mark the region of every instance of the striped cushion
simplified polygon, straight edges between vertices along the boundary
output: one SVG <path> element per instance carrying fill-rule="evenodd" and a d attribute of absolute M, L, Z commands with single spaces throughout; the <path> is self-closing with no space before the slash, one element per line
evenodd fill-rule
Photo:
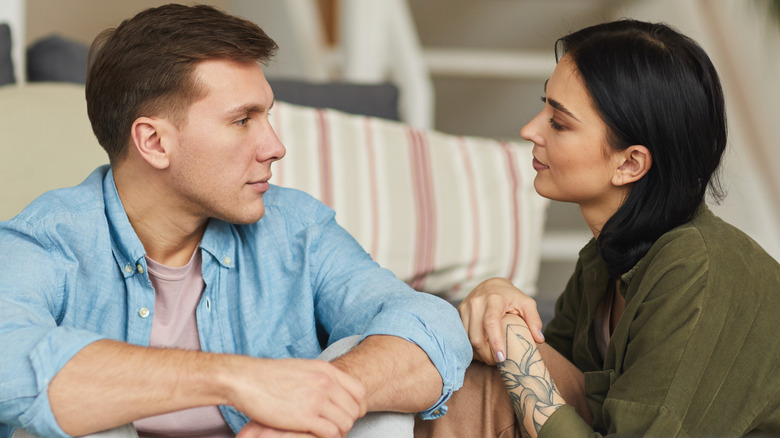
<path fill-rule="evenodd" d="M 287 149 L 287 157 L 274 165 L 274 184 L 304 190 L 336 210 L 338 222 L 353 235 L 378 263 L 418 290 L 437 294 L 453 302 L 458 302 L 480 282 L 494 276 L 506 277 L 527 293 L 535 294 L 539 263 L 541 236 L 547 202 L 534 192 L 530 145 L 478 138 L 453 136 L 433 131 L 416 130 L 400 123 L 380 119 L 294 105 L 276 101 L 270 121 Z"/>

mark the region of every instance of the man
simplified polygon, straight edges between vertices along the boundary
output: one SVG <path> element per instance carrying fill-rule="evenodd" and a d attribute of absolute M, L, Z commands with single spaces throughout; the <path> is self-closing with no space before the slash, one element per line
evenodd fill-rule
<path fill-rule="evenodd" d="M 98 168 L 81 185 L 44 194 L 13 219 L 0 224 L 0 397 L 0 436 L 8 436 L 17 428 L 41 436 L 87 435 L 133 422 L 141 435 L 239 436 L 344 436 L 367 411 L 419 412 L 422 419 L 442 416 L 447 398 L 460 386 L 472 352 L 454 307 L 436 297 L 415 292 L 377 265 L 334 220 L 334 212 L 301 192 L 270 186 L 271 164 L 286 154 L 267 119 L 274 100 L 260 63 L 270 59 L 277 46 L 256 25 L 205 6 L 170 5 L 144 11 L 98 37 L 91 50 L 86 92 L 89 116 L 96 136 L 108 154 L 111 165 Z M 359 334 L 360 344 L 331 363 L 315 359 L 328 344 Z"/>

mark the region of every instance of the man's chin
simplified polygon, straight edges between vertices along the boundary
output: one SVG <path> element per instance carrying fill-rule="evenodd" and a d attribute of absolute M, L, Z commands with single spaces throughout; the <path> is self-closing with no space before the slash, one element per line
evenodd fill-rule
<path fill-rule="evenodd" d="M 236 225 L 247 225 L 255 223 L 259 221 L 264 215 L 265 211 L 264 207 L 258 210 L 243 212 L 241 214 L 227 215 L 224 217 L 216 217 L 225 222 Z"/>

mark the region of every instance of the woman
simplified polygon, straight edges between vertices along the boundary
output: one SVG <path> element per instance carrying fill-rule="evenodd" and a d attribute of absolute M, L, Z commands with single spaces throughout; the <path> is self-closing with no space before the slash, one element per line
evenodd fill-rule
<path fill-rule="evenodd" d="M 558 64 L 546 84 L 543 110 L 521 130 L 523 138 L 534 143 L 533 165 L 537 172 L 534 184 L 538 193 L 550 199 L 577 203 L 594 237 L 581 251 L 574 273 L 556 304 L 556 313 L 543 335 L 534 301 L 502 279 L 488 280 L 473 291 L 459 309 L 479 361 L 497 363 L 524 436 L 592 436 L 599 434 L 667 436 L 730 436 L 780 434 L 780 266 L 750 238 L 713 215 L 704 202 L 706 188 L 717 199 L 720 194 L 715 176 L 726 145 L 726 123 L 723 97 L 717 74 L 707 55 L 695 42 L 664 25 L 625 20 L 588 27 L 556 42 Z"/>

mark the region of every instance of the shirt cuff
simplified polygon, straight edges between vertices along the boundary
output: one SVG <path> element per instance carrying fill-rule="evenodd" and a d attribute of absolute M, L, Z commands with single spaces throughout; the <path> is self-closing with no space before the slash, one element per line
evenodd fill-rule
<path fill-rule="evenodd" d="M 589 437 L 593 435 L 594 431 L 579 415 L 572 405 L 564 404 L 555 411 L 547 420 L 539 431 L 538 438 L 552 438 L 564 436 L 569 437 Z"/>
<path fill-rule="evenodd" d="M 73 356 L 86 346 L 105 337 L 91 332 L 64 327 L 57 327 L 49 332 L 28 355 L 35 374 L 36 384 L 36 395 L 34 401 L 19 419 L 22 425 L 27 431 L 39 436 L 54 437 L 69 437 L 61 428 L 55 418 L 50 405 L 48 394 L 48 388 L 52 379 Z"/>
<path fill-rule="evenodd" d="M 419 417 L 424 420 L 433 420 L 441 417 L 446 414 L 448 409 L 445 403 L 450 397 L 454 391 L 450 390 L 451 391 L 443 391 L 442 395 L 432 407 L 426 410 L 419 413 Z"/>

